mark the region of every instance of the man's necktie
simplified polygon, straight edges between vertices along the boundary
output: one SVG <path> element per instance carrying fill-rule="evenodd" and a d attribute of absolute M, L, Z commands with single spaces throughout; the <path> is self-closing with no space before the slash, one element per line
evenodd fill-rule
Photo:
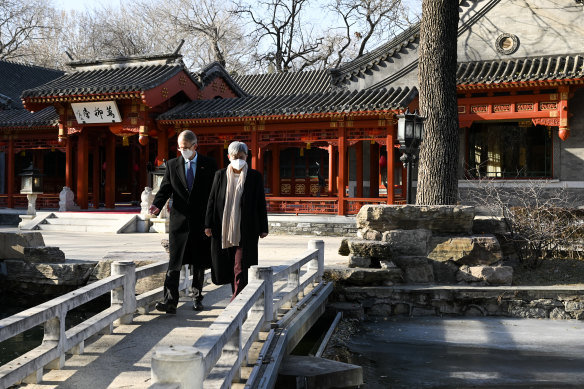
<path fill-rule="evenodd" d="M 193 171 L 191 165 L 192 161 L 189 161 L 187 165 L 187 182 L 188 190 L 191 191 L 194 180 L 194 176 Z"/>

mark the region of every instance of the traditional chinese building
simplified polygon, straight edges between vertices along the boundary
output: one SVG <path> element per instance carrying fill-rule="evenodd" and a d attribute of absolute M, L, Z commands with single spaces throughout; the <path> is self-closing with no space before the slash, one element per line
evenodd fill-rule
<path fill-rule="evenodd" d="M 242 140 L 250 146 L 250 165 L 263 172 L 270 212 L 355 214 L 364 203 L 402 203 L 406 191 L 396 132 L 396 115 L 408 108 L 413 111 L 418 106 L 417 77 L 419 26 L 414 26 L 386 44 L 338 68 L 332 70 L 231 77 L 216 63 L 196 75 L 186 71 L 178 55 L 121 59 L 72 64 L 73 71 L 43 85 L 26 90 L 21 96 L 26 108 L 36 112 L 54 106 L 59 126 L 43 129 L 65 154 L 64 183 L 73 189 L 80 207 L 99 206 L 113 207 L 116 201 L 136 201 L 147 181 L 147 166 L 175 154 L 176 135 L 187 128 L 199 135 L 200 152 L 216 157 L 220 166 L 225 166 L 225 148 L 231 140 Z M 584 38 L 584 6 L 577 0 L 470 0 L 461 2 L 458 36 L 458 96 L 460 132 L 459 184 L 464 187 L 468 177 L 488 177 L 519 185 L 524 178 L 551 179 L 556 185 L 584 191 Z"/>

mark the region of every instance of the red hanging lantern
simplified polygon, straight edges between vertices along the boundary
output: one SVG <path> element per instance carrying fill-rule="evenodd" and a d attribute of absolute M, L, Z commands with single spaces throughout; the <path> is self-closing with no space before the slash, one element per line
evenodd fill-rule
<path fill-rule="evenodd" d="M 385 156 L 383 155 L 382 154 L 379 160 L 379 166 L 380 168 L 384 168 L 387 167 L 387 160 Z"/>
<path fill-rule="evenodd" d="M 564 141 L 569 138 L 570 132 L 569 128 L 565 127 L 561 127 L 560 129 L 559 127 L 558 135 L 561 140 Z"/>
<path fill-rule="evenodd" d="M 149 143 L 149 136 L 146 134 L 141 134 L 139 137 L 139 141 L 140 145 L 145 146 Z"/>

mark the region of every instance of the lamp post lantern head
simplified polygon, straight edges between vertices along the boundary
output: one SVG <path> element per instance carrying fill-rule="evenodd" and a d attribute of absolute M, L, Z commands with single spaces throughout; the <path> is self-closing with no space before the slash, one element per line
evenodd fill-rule
<path fill-rule="evenodd" d="M 398 120 L 398 126 L 397 137 L 402 149 L 409 148 L 417 148 L 423 137 L 423 120 L 426 119 L 419 116 L 417 110 L 413 114 L 407 108 L 404 113 L 396 116 Z"/>
<path fill-rule="evenodd" d="M 25 194 L 42 193 L 43 183 L 43 178 L 44 174 L 41 174 L 39 169 L 34 168 L 32 162 L 29 167 L 24 169 L 19 175 L 21 178 L 21 188 L 20 193 Z"/>
<path fill-rule="evenodd" d="M 167 168 L 166 164 L 166 160 L 163 160 L 163 163 L 157 167 L 152 171 L 152 183 L 153 193 L 157 193 L 158 189 L 159 189 Z"/>

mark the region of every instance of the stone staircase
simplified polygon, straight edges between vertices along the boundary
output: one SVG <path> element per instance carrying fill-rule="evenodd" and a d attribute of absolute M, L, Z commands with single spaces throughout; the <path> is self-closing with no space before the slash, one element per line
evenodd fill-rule
<path fill-rule="evenodd" d="M 137 221 L 139 215 L 135 214 L 121 213 L 74 212 L 45 212 L 37 214 L 35 218 L 19 228 L 23 230 L 61 231 L 66 232 L 98 232 L 113 233 L 138 232 Z"/>

